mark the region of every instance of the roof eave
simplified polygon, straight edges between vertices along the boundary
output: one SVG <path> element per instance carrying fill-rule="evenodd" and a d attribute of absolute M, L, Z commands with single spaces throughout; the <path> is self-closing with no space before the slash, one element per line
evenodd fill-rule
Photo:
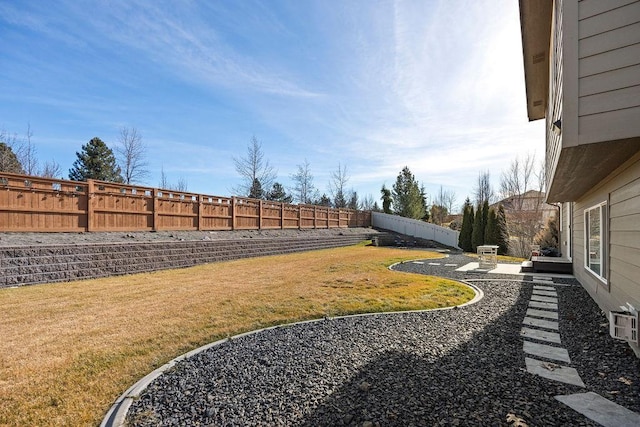
<path fill-rule="evenodd" d="M 528 116 L 530 121 L 541 119 L 545 117 L 548 93 L 550 48 L 553 1 L 549 0 L 520 0 L 520 18 L 523 53 Z"/>

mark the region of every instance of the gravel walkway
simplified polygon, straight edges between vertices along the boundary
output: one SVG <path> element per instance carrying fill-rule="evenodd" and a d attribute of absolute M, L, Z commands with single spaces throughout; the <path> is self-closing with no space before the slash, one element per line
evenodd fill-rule
<path fill-rule="evenodd" d="M 443 264 L 463 265 L 474 260 L 455 254 L 437 266 L 428 265 L 434 260 L 397 265 L 395 269 L 461 279 L 491 279 L 473 283 L 484 292 L 484 299 L 472 305 L 450 310 L 337 318 L 273 329 L 235 339 L 209 349 L 181 362 L 155 380 L 129 409 L 128 423 L 138 426 L 214 425 L 387 426 L 478 425 L 577 425 L 597 425 L 555 400 L 553 396 L 593 391 L 636 412 L 640 412 L 640 362 L 626 345 L 608 337 L 606 318 L 575 280 L 555 280 L 560 307 L 560 333 L 574 365 L 586 384 L 585 388 L 559 383 L 526 372 L 520 332 L 533 286 L 517 277 L 455 272 L 455 267 Z"/>

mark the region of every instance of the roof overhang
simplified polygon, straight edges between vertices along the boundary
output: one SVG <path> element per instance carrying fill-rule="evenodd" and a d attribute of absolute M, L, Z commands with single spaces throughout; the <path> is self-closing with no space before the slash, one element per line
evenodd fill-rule
<path fill-rule="evenodd" d="M 530 121 L 544 118 L 547 103 L 549 75 L 549 63 L 553 4 L 553 0 L 520 0 L 520 19 L 523 53 L 528 116 Z"/>

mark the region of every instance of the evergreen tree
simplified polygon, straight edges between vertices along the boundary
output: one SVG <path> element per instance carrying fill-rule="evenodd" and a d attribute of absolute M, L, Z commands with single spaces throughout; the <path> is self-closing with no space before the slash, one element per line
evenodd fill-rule
<path fill-rule="evenodd" d="M 271 190 L 267 193 L 266 198 L 267 200 L 280 202 L 285 203 L 291 203 L 293 198 L 292 196 L 287 194 L 281 183 L 275 182 Z"/>
<path fill-rule="evenodd" d="M 490 245 L 498 245 L 497 222 L 497 215 L 494 208 L 490 208 L 488 214 L 487 225 L 486 223 L 484 240 L 485 244 Z"/>
<path fill-rule="evenodd" d="M 483 204 L 482 213 L 482 234 L 483 244 L 485 244 L 484 240 L 485 232 L 487 226 L 489 213 L 489 203 L 486 199 Z"/>
<path fill-rule="evenodd" d="M 472 251 L 475 252 L 477 251 L 477 247 L 484 244 L 484 238 L 483 215 L 483 210 L 481 205 L 478 205 L 473 224 L 472 239 Z"/>
<path fill-rule="evenodd" d="M 392 197 L 395 214 L 405 217 L 416 219 L 423 219 L 427 213 L 423 191 L 418 184 L 414 176 L 410 171 L 408 167 L 405 166 L 398 176 L 396 182 L 393 186 Z"/>
<path fill-rule="evenodd" d="M 359 202 L 357 192 L 352 190 L 349 200 L 346 207 L 353 210 L 358 210 L 359 204 Z"/>
<path fill-rule="evenodd" d="M 264 197 L 264 192 L 261 185 L 260 181 L 256 178 L 254 178 L 253 182 L 249 190 L 249 193 L 247 197 L 255 199 L 263 199 Z"/>
<path fill-rule="evenodd" d="M 18 158 L 10 146 L 4 142 L 0 142 L 0 171 L 10 173 L 23 174 L 24 170 Z"/>
<path fill-rule="evenodd" d="M 468 252 L 472 251 L 472 236 L 474 217 L 474 211 L 473 207 L 470 202 L 469 198 L 467 198 L 464 204 L 463 209 L 463 218 L 459 236 L 459 246 L 463 251 Z"/>
<path fill-rule="evenodd" d="M 96 137 L 89 141 L 89 143 L 82 146 L 82 150 L 76 153 L 77 159 L 74 161 L 73 166 L 69 171 L 69 179 L 77 181 L 84 181 L 91 179 L 122 183 L 123 179 L 121 175 L 121 169 L 117 165 L 115 157 L 111 149 L 100 139 Z"/>
<path fill-rule="evenodd" d="M 555 215 L 549 218 L 545 226 L 545 228 L 538 232 L 534 238 L 534 243 L 538 245 L 542 248 L 553 248 L 558 249 L 558 239 L 559 235 L 558 226 L 558 222 Z"/>
<path fill-rule="evenodd" d="M 331 201 L 329 197 L 325 194 L 321 194 L 323 195 L 315 202 L 315 205 L 329 207 L 331 206 Z"/>
<path fill-rule="evenodd" d="M 383 206 L 383 212 L 387 214 L 391 214 L 392 197 L 391 190 L 390 190 L 384 185 L 383 184 L 381 191 L 382 196 L 381 198 Z"/>
<path fill-rule="evenodd" d="M 509 251 L 509 235 L 507 227 L 505 210 L 503 206 L 499 204 L 496 221 L 496 228 L 497 240 L 496 244 L 499 246 L 498 250 L 498 254 L 503 255 L 507 255 Z"/>

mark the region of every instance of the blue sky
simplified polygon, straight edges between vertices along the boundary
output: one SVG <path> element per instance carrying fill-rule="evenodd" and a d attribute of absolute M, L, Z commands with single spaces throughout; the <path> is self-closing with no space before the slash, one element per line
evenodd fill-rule
<path fill-rule="evenodd" d="M 158 186 L 162 167 L 170 182 L 187 181 L 189 191 L 225 196 L 240 182 L 231 158 L 243 156 L 253 135 L 261 142 L 266 156 L 278 172 L 278 180 L 287 186 L 298 165 L 308 160 L 316 187 L 326 193 L 331 173 L 344 164 L 350 177 L 347 185 L 362 197 L 371 194 L 377 201 L 382 184 L 391 187 L 401 169 L 406 165 L 433 196 L 441 186 L 456 193 L 458 205 L 471 193 L 480 170 L 490 170 L 496 188 L 500 173 L 515 156 L 530 153 L 542 160 L 544 145 L 544 123 L 527 121 L 517 1 L 509 0 L 374 1 L 304 0 L 148 1 L 0 0 L 0 129 L 23 136 L 29 123 L 40 162 L 54 159 L 61 165 L 65 179 L 80 147 L 96 136 L 115 147 L 120 127 L 136 127 L 148 147 L 149 177 L 144 184 Z"/>

